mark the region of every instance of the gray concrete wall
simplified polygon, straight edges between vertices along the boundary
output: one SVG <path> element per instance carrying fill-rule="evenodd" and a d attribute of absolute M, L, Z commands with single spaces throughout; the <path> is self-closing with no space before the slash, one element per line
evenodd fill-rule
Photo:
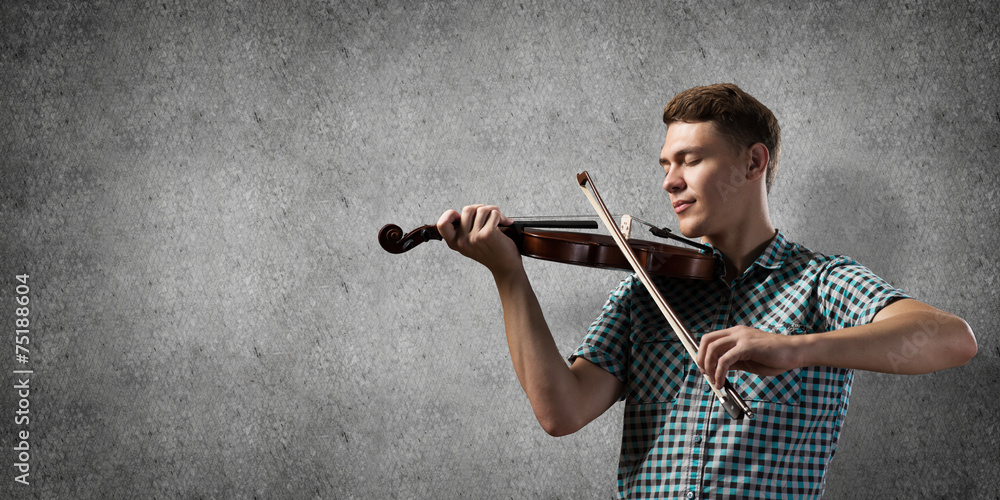
<path fill-rule="evenodd" d="M 433 243 L 397 257 L 378 248 L 375 232 L 389 221 L 410 228 L 435 221 L 442 211 L 475 202 L 498 203 L 511 215 L 590 214 L 590 207 L 572 181 L 579 170 L 590 170 L 612 209 L 674 226 L 655 160 L 665 131 L 658 115 L 672 94 L 698 84 L 733 81 L 769 105 L 784 126 L 784 157 L 770 200 L 775 223 L 793 239 L 819 251 L 849 254 L 921 300 L 965 317 L 978 334 L 981 354 L 965 367 L 923 377 L 858 373 L 849 416 L 829 480 L 829 498 L 996 498 L 998 449 L 998 202 L 1000 10 L 991 2 L 924 1 L 855 5 L 849 2 L 484 2 L 166 2 L 121 6 L 116 2 L 4 2 L 0 9 L 0 217 L 0 322 L 3 326 L 1 492 L 13 498 L 179 497 L 298 498 L 606 498 L 613 495 L 620 428 L 620 406 L 569 438 L 550 438 L 539 429 L 510 367 L 495 290 L 486 271 Z M 571 352 L 621 274 L 531 261 L 526 264 L 561 350 Z M 29 274 L 30 357 L 24 365 L 15 360 L 16 275 Z M 28 431 L 30 486 L 16 484 L 17 432 Z M 17 395 L 18 369 L 31 369 L 28 398 Z M 29 406 L 30 423 L 16 424 L 17 406 Z"/>

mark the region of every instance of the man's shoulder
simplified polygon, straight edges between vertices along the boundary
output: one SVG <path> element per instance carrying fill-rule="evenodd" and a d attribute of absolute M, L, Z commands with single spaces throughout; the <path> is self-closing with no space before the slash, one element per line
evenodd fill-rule
<path fill-rule="evenodd" d="M 784 265 L 782 268 L 788 277 L 797 281 L 813 283 L 818 287 L 829 290 L 868 289 L 874 286 L 888 289 L 893 288 L 885 282 L 870 269 L 849 256 L 840 254 L 829 254 L 813 251 L 801 245 L 793 244 L 789 245 Z"/>
<path fill-rule="evenodd" d="M 785 244 L 784 252 L 783 267 L 787 269 L 791 268 L 804 270 L 809 269 L 821 272 L 834 268 L 842 266 L 854 266 L 859 265 L 857 261 L 848 256 L 836 254 L 827 254 L 812 250 L 800 244 L 790 241 Z"/>

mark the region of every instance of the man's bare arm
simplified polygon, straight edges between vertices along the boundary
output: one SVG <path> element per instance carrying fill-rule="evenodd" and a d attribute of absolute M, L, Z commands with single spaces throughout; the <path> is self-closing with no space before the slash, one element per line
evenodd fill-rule
<path fill-rule="evenodd" d="M 883 308 L 869 324 L 824 333 L 792 336 L 779 335 L 741 326 L 710 333 L 703 337 L 697 361 L 710 380 L 722 379 L 728 369 L 740 369 L 763 375 L 774 375 L 802 366 L 830 366 L 900 374 L 921 374 L 963 365 L 973 358 L 978 350 L 975 336 L 967 323 L 959 317 L 912 299 L 902 299 Z"/>
<path fill-rule="evenodd" d="M 579 359 L 569 367 L 556 346 L 537 299 L 524 270 L 520 255 L 512 241 L 498 230 L 497 225 L 509 221 L 493 206 L 472 206 L 464 208 L 462 214 L 452 211 L 446 212 L 438 221 L 438 230 L 450 247 L 483 264 L 493 273 L 503 308 L 505 330 L 515 372 L 538 420 L 545 431 L 553 435 L 565 435 L 576 431 L 600 415 L 616 402 L 624 387 L 617 377 L 588 361 Z"/>

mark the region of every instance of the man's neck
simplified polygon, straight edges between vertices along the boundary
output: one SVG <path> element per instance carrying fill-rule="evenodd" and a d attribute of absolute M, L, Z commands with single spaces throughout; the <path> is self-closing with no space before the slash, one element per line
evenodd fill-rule
<path fill-rule="evenodd" d="M 723 256 L 726 267 L 726 282 L 731 281 L 745 272 L 761 254 L 775 236 L 776 231 L 769 219 L 765 217 L 743 227 L 739 230 L 720 235 L 704 236 L 703 241 L 718 249 Z"/>

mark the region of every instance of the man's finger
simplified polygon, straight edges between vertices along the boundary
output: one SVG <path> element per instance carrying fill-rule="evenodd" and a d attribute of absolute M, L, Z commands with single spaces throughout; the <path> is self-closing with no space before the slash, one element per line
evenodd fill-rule
<path fill-rule="evenodd" d="M 443 239 L 450 247 L 456 236 L 455 222 L 461 220 L 461 216 L 456 210 L 447 210 L 438 219 L 436 226 Z"/>

